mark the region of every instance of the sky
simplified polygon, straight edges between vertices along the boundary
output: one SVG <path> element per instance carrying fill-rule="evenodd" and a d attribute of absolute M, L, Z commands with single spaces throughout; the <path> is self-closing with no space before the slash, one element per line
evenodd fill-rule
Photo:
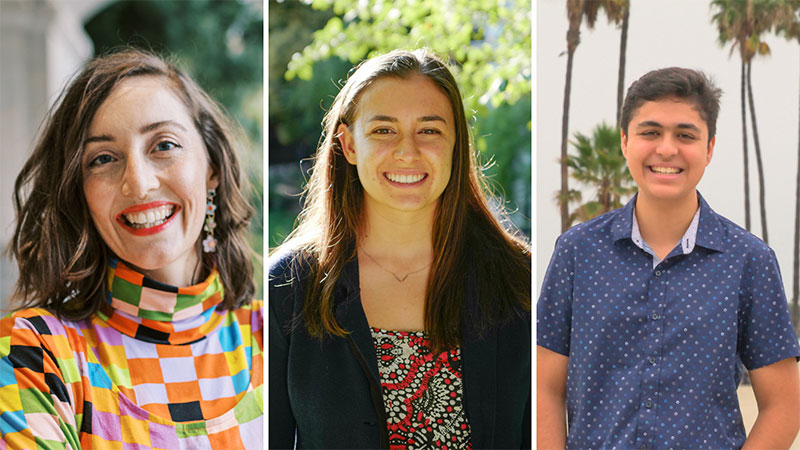
<path fill-rule="evenodd" d="M 625 90 L 640 76 L 653 69 L 676 66 L 702 70 L 723 90 L 714 154 L 698 189 L 716 212 L 744 227 L 744 182 L 740 98 L 740 60 L 737 52 L 731 53 L 731 45 L 722 46 L 718 43 L 716 27 L 711 22 L 710 0 L 634 0 L 632 4 L 629 22 Z M 752 65 L 752 82 L 765 176 L 766 207 L 769 244 L 777 254 L 787 296 L 791 296 L 794 207 L 798 158 L 798 119 L 800 84 L 800 44 L 771 34 L 764 37 L 771 49 L 771 55 L 757 58 Z M 536 65 L 536 103 L 534 135 L 536 158 L 535 189 L 537 218 L 535 232 L 536 274 L 535 291 L 537 295 L 560 229 L 560 214 L 553 197 L 560 187 L 559 159 L 566 66 L 566 34 L 568 27 L 565 0 L 544 0 L 536 2 L 536 45 L 533 52 Z M 587 30 L 585 22 L 581 26 L 581 41 L 574 55 L 570 108 L 569 131 L 570 140 L 577 131 L 590 136 L 594 127 L 603 121 L 613 126 L 615 118 L 620 32 L 601 12 L 593 31 Z M 748 127 L 750 173 L 751 231 L 761 238 L 758 183 L 752 134 Z M 571 188 L 577 183 L 570 179 Z"/>

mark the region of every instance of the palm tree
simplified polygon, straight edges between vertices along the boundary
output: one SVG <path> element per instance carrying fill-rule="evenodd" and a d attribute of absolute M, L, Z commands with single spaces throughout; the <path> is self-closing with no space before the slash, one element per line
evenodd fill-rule
<path fill-rule="evenodd" d="M 612 22 L 620 27 L 620 48 L 618 70 L 616 117 L 616 127 L 619 128 L 619 122 L 622 105 L 624 98 L 626 55 L 629 20 L 630 4 L 630 0 L 602 0 L 598 2 L 605 12 L 609 22 Z"/>
<path fill-rule="evenodd" d="M 626 162 L 621 150 L 618 128 L 609 126 L 605 122 L 595 127 L 590 137 L 578 132 L 574 134 L 575 140 L 570 142 L 578 153 L 568 155 L 567 164 L 572 170 L 572 178 L 579 182 L 594 189 L 596 194 L 592 200 L 581 204 L 570 214 L 570 225 L 576 221 L 582 222 L 622 206 L 620 198 L 633 194 L 636 189 L 627 167 Z M 572 192 L 572 201 L 581 201 L 581 192 L 576 190 Z"/>
<path fill-rule="evenodd" d="M 743 146 L 745 217 L 746 230 L 751 231 L 749 170 L 746 111 L 747 109 L 746 84 L 747 48 L 746 43 L 750 34 L 750 21 L 746 12 L 746 3 L 740 0 L 712 0 L 711 7 L 719 10 L 712 16 L 712 22 L 716 23 L 718 31 L 718 43 L 723 46 L 732 40 L 731 53 L 738 47 L 741 61 L 740 80 L 741 109 Z"/>
<path fill-rule="evenodd" d="M 711 20 L 717 25 L 719 43 L 724 45 L 732 40 L 731 53 L 738 48 L 741 60 L 741 101 L 743 140 L 745 201 L 745 225 L 749 232 L 751 226 L 750 215 L 749 165 L 748 158 L 746 112 L 748 102 L 750 112 L 756 158 L 759 186 L 760 214 L 763 240 L 768 243 L 763 166 L 754 105 L 752 86 L 750 79 L 753 58 L 757 55 L 765 55 L 770 53 L 769 46 L 761 39 L 761 35 L 772 27 L 779 11 L 780 0 L 712 0 L 711 7 L 717 9 Z"/>
<path fill-rule="evenodd" d="M 796 183 L 795 212 L 793 258 L 793 271 L 792 273 L 793 285 L 791 302 L 792 306 L 792 318 L 797 336 L 800 336 L 800 217 L 800 136 L 798 142 L 798 165 Z M 783 3 L 777 22 L 777 31 L 789 40 L 796 40 L 800 45 L 800 3 L 789 0 Z M 798 128 L 800 131 L 800 124 Z"/>
<path fill-rule="evenodd" d="M 569 107 L 572 71 L 574 53 L 580 41 L 580 25 L 582 21 L 585 3 L 584 0 L 567 0 L 567 13 L 569 24 L 567 35 L 567 65 L 562 120 L 562 135 L 560 157 L 561 179 L 560 193 L 558 198 L 558 202 L 560 206 L 561 227 L 563 233 L 569 226 L 569 211 L 568 209 L 569 197 L 567 155 L 567 143 L 568 129 Z"/>
<path fill-rule="evenodd" d="M 617 23 L 624 18 L 623 27 L 623 40 L 621 44 L 620 67 L 620 77 L 619 85 L 624 84 L 624 50 L 627 40 L 627 13 L 629 0 L 566 0 L 569 26 L 567 36 L 567 66 L 562 121 L 562 133 L 560 158 L 561 178 L 561 186 L 556 199 L 560 209 L 562 232 L 569 228 L 571 222 L 568 206 L 573 199 L 575 193 L 570 191 L 568 181 L 569 176 L 567 161 L 568 124 L 573 60 L 575 51 L 580 42 L 580 26 L 585 16 L 589 30 L 594 27 L 600 9 L 605 10 L 609 20 Z M 618 92 L 618 111 L 621 104 Z"/>

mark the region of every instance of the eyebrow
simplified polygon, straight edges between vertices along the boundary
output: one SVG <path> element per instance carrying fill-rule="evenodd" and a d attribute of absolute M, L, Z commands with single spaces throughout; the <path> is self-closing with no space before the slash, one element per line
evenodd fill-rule
<path fill-rule="evenodd" d="M 139 129 L 139 134 L 144 134 L 168 125 L 177 127 L 185 132 L 188 131 L 184 126 L 177 122 L 169 120 L 152 123 L 144 126 Z M 113 136 L 107 135 L 91 136 L 84 140 L 83 145 L 85 145 L 96 142 L 112 142 L 115 140 Z"/>
<path fill-rule="evenodd" d="M 444 118 L 438 115 L 426 115 L 428 116 L 423 116 L 416 120 L 419 122 L 440 121 L 446 124 L 448 122 Z M 380 121 L 397 122 L 400 120 L 395 117 L 384 115 L 376 115 L 371 117 L 368 121 Z"/>
<path fill-rule="evenodd" d="M 665 128 L 661 123 L 654 121 L 644 121 L 637 124 L 637 128 L 646 127 L 650 127 Z M 695 125 L 691 123 L 680 123 L 676 125 L 676 129 L 689 129 L 697 132 L 701 132 L 700 128 Z"/>

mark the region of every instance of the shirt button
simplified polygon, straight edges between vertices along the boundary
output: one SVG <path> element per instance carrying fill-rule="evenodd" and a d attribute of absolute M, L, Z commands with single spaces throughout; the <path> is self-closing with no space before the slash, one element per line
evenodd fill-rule
<path fill-rule="evenodd" d="M 651 317 L 652 317 L 652 320 L 659 320 L 660 318 L 659 314 L 657 313 L 653 313 Z"/>
<path fill-rule="evenodd" d="M 647 450 L 647 446 L 646 445 L 642 445 L 640 448 L 640 450 Z"/>
<path fill-rule="evenodd" d="M 656 270 L 654 274 L 658 277 L 661 276 L 662 272 L 660 270 Z"/>
<path fill-rule="evenodd" d="M 651 401 L 649 400 L 647 400 L 645 404 L 645 407 L 649 409 L 652 408 L 653 405 Z"/>
<path fill-rule="evenodd" d="M 650 363 L 651 364 L 656 364 L 656 358 L 654 356 L 650 356 L 648 359 L 648 360 Z"/>

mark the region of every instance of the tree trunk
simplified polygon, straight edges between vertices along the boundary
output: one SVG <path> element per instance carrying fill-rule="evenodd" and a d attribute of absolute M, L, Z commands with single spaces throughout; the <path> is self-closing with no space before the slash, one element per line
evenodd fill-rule
<path fill-rule="evenodd" d="M 745 225 L 746 230 L 751 232 L 750 198 L 749 173 L 749 162 L 746 117 L 746 107 L 747 103 L 746 90 L 746 72 L 745 68 L 746 64 L 742 58 L 741 67 L 741 107 L 742 125 L 743 147 L 744 181 Z"/>
<path fill-rule="evenodd" d="M 567 160 L 567 146 L 571 81 L 574 51 L 579 43 L 579 30 L 581 18 L 580 14 L 576 17 L 570 17 L 570 24 L 567 36 L 568 55 L 564 96 L 562 120 L 562 128 L 560 156 L 561 181 L 560 192 L 560 205 L 561 227 L 562 233 L 570 227 L 569 207 L 568 169 Z"/>
<path fill-rule="evenodd" d="M 800 137 L 798 143 L 798 168 L 796 182 L 795 217 L 794 230 L 793 265 L 793 278 L 792 301 L 792 318 L 796 333 L 800 338 L 800 299 L 799 301 L 800 283 Z M 800 131 L 800 124 L 798 129 Z"/>
<path fill-rule="evenodd" d="M 765 195 L 764 177 L 762 159 L 755 114 L 751 78 L 751 72 L 752 62 L 747 62 L 747 80 L 748 98 L 750 106 L 750 112 L 753 135 L 756 158 L 759 186 L 760 214 L 761 218 L 762 234 L 763 241 L 768 244 L 768 236 L 766 216 Z"/>
<path fill-rule="evenodd" d="M 616 129 L 620 129 L 621 110 L 624 98 L 625 78 L 626 55 L 628 32 L 629 16 L 630 2 L 624 11 L 621 27 L 620 48 L 618 74 L 617 98 L 616 117 Z M 620 180 L 614 180 L 613 184 L 614 188 L 611 200 L 611 205 L 615 205 L 621 202 L 619 192 L 620 184 Z"/>
<path fill-rule="evenodd" d="M 616 128 L 619 129 L 620 125 L 621 110 L 624 96 L 624 80 L 625 76 L 626 54 L 630 4 L 624 11 L 621 28 L 619 63 L 618 74 L 617 99 L 616 118 Z"/>

